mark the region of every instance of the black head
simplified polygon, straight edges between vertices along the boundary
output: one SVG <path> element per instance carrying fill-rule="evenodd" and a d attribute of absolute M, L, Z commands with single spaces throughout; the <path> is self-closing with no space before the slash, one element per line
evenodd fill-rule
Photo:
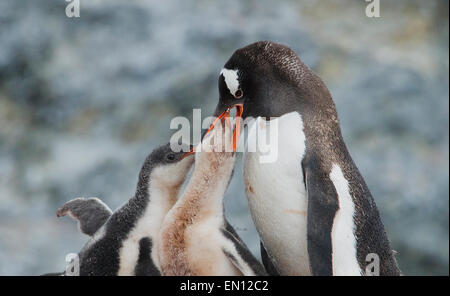
<path fill-rule="evenodd" d="M 166 144 L 161 146 L 153 150 L 146 160 L 152 167 L 160 166 L 164 166 L 174 164 L 181 161 L 184 157 L 186 153 L 183 151 L 189 151 L 190 147 L 186 147 L 182 149 L 178 152 L 174 152 L 169 142 Z"/>
<path fill-rule="evenodd" d="M 177 186 L 181 185 L 186 177 L 188 172 L 194 161 L 194 154 L 186 155 L 185 151 L 189 151 L 190 147 L 187 145 L 178 152 L 174 152 L 169 143 L 153 150 L 151 154 L 147 157 L 141 170 L 138 184 L 138 188 L 146 187 L 150 179 L 154 179 L 156 184 L 157 183 L 167 186 Z"/>
<path fill-rule="evenodd" d="M 219 102 L 213 115 L 218 116 L 229 107 L 238 104 L 243 104 L 244 109 L 243 118 L 251 117 L 269 117 L 280 116 L 286 113 L 302 109 L 309 109 L 311 105 L 329 104 L 331 98 L 325 85 L 307 66 L 303 64 L 294 51 L 283 45 L 266 41 L 260 41 L 237 50 L 226 63 L 220 74 L 218 83 L 219 91 Z"/>

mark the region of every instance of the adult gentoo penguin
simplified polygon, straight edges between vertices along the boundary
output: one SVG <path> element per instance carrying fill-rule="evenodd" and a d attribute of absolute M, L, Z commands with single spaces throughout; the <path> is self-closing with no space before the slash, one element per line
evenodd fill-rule
<path fill-rule="evenodd" d="M 194 160 L 194 156 L 186 156 L 184 152 L 173 152 L 169 143 L 156 149 L 147 157 L 140 172 L 135 195 L 122 206 L 112 214 L 107 206 L 97 199 L 77 199 L 70 201 L 58 210 L 57 215 L 62 216 L 67 213 L 79 221 L 80 229 L 85 233 L 92 236 L 90 240 L 79 253 L 80 275 L 160 275 L 158 256 L 156 252 L 159 230 L 162 220 L 169 210 L 175 203 L 180 188 L 183 183 Z"/>
<path fill-rule="evenodd" d="M 254 137 L 274 124 L 278 126 L 277 143 L 270 143 L 270 149 L 279 149 L 275 161 L 264 163 L 260 161 L 261 152 L 245 152 L 244 178 L 250 211 L 262 242 L 262 258 L 269 272 L 284 275 L 365 275 L 366 257 L 370 252 L 379 256 L 379 275 L 399 275 L 400 272 L 373 198 L 363 178 L 348 152 L 341 133 L 336 109 L 329 91 L 321 79 L 308 68 L 290 48 L 271 42 L 258 42 L 237 50 L 226 63 L 220 74 L 218 84 L 220 97 L 215 113 L 217 117 L 233 105 L 243 104 L 243 118 L 249 127 L 247 142 L 254 142 Z"/>
<path fill-rule="evenodd" d="M 163 275 L 207 275 L 211 276 L 218 275 L 266 275 L 264 267 L 257 261 L 224 217 L 223 198 L 233 171 L 235 159 L 234 152 L 225 152 L 222 137 L 214 136 L 214 142 L 211 146 L 211 140 L 219 128 L 217 126 L 209 136 L 205 137 L 201 144 L 202 151 L 195 152 L 195 167 L 191 178 L 183 194 L 166 216 L 161 228 L 158 251 L 160 264 Z M 231 141 L 231 133 L 225 132 L 225 138 Z"/>

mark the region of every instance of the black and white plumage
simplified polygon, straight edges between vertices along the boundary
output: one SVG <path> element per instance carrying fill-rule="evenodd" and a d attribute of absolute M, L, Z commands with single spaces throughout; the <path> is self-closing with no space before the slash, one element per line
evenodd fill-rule
<path fill-rule="evenodd" d="M 103 219 L 99 219 L 95 214 L 105 217 L 107 213 L 107 206 L 95 199 L 76 199 L 68 202 L 58 211 L 58 215 L 68 213 L 79 221 L 80 229 L 92 237 L 79 253 L 80 275 L 96 276 L 101 275 L 107 276 L 118 275 L 160 275 L 156 247 L 160 225 L 165 215 L 176 201 L 179 190 L 184 181 L 193 162 L 194 156 L 185 156 L 185 152 L 173 152 L 169 144 L 156 148 L 147 158 L 140 172 L 135 195 L 122 206 L 108 217 L 92 235 L 92 230 L 99 225 Z"/>
<path fill-rule="evenodd" d="M 212 136 L 219 129 L 216 127 L 210 135 L 205 138 L 201 144 L 201 152 L 197 151 L 195 155 L 195 167 L 191 178 L 183 194 L 166 216 L 161 228 L 158 252 L 163 275 L 195 275 L 199 276 L 232 275 L 266 275 L 264 268 L 252 254 L 226 219 L 224 215 L 223 198 L 233 171 L 235 156 L 234 152 L 225 152 L 222 140 L 214 136 L 214 144 L 210 143 Z M 227 142 L 231 143 L 231 137 L 226 138 Z M 225 132 L 226 136 L 232 134 Z"/>
<path fill-rule="evenodd" d="M 255 144 L 257 137 L 274 127 L 277 143 L 271 143 L 269 154 L 260 152 L 246 152 L 244 162 L 244 178 L 251 214 L 261 238 L 262 254 L 266 267 L 271 273 L 285 275 L 365 275 L 366 255 L 373 253 L 378 255 L 380 260 L 380 275 L 399 275 L 400 272 L 373 198 L 364 180 L 353 161 L 342 138 L 336 109 L 330 94 L 323 81 L 307 67 L 290 48 L 271 42 L 258 42 L 237 50 L 226 63 L 219 77 L 219 102 L 216 108 L 215 117 L 232 105 L 243 104 L 243 117 L 248 127 L 247 145 Z"/>

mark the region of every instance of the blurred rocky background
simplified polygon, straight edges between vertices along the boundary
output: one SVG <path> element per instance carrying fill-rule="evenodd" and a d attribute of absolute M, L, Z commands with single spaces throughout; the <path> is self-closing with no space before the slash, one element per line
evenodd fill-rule
<path fill-rule="evenodd" d="M 79 251 L 87 239 L 69 218 L 57 219 L 54 211 L 66 201 L 77 196 L 98 196 L 113 208 L 120 206 L 133 194 L 140 166 L 146 155 L 156 146 L 167 141 L 174 131 L 169 129 L 170 120 L 175 116 L 192 117 L 192 108 L 202 107 L 204 117 L 211 114 L 217 99 L 217 77 L 222 66 L 235 49 L 259 40 L 271 40 L 289 45 L 327 84 L 335 100 L 348 147 L 375 197 L 401 268 L 406 275 L 440 275 L 449 273 L 449 129 L 449 38 L 448 1 L 381 0 L 381 18 L 365 17 L 366 2 L 361 0 L 281 1 L 256 0 L 252 1 L 163 1 L 81 0 L 81 18 L 69 19 L 65 14 L 64 0 L 1 0 L 0 5 L 0 275 L 31 275 L 64 270 L 66 253 Z M 239 168 L 227 193 L 226 206 L 229 218 L 255 254 L 259 254 L 257 236 L 249 216 Z"/>

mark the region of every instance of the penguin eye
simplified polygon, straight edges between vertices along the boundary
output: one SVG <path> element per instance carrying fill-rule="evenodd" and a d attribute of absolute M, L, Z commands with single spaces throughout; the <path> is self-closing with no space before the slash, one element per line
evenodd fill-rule
<path fill-rule="evenodd" d="M 235 95 L 234 93 L 235 98 L 241 98 L 243 95 L 243 91 L 241 89 L 237 89 L 239 90 L 236 90 Z"/>
<path fill-rule="evenodd" d="M 173 161 L 175 158 L 175 154 L 171 153 L 167 155 L 166 156 L 166 160 L 171 161 Z"/>

